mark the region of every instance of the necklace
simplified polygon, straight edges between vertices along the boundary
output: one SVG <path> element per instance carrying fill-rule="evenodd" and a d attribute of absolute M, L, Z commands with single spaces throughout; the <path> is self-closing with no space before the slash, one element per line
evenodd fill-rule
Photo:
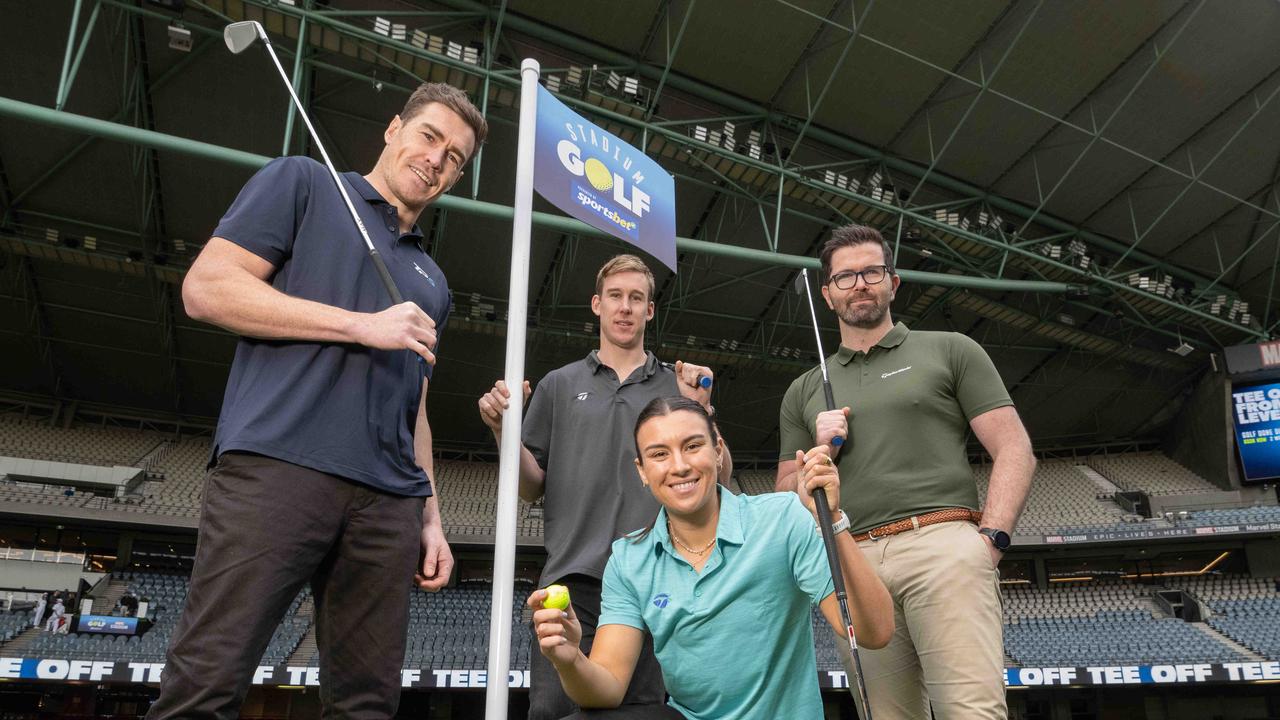
<path fill-rule="evenodd" d="M 702 549 L 695 549 L 687 545 L 679 539 L 672 529 L 669 518 L 667 520 L 668 533 L 678 546 L 688 552 L 697 556 L 701 556 L 709 551 L 711 547 L 715 544 L 717 538 L 713 537 Z"/>

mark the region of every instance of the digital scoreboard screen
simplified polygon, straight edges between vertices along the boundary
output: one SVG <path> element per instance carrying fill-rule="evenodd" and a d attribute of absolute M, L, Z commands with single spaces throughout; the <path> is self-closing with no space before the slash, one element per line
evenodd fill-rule
<path fill-rule="evenodd" d="M 1232 393 L 1232 406 L 1236 440 L 1245 482 L 1261 482 L 1280 478 L 1280 381 L 1256 384 L 1239 384 L 1234 387 Z"/>

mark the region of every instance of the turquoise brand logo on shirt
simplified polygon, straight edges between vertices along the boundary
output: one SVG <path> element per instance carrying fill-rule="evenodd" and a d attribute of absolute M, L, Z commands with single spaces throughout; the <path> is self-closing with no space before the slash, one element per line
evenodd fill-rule
<path fill-rule="evenodd" d="M 660 593 L 655 595 L 652 601 L 657 608 L 662 609 L 668 605 L 670 598 L 669 594 L 665 593 Z"/>

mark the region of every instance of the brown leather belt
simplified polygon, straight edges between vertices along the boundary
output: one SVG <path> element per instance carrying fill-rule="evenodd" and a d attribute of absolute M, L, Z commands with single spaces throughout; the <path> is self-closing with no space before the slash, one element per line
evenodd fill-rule
<path fill-rule="evenodd" d="M 858 542 L 870 539 L 877 540 L 906 531 L 940 523 L 961 521 L 979 524 L 981 519 L 981 513 L 964 508 L 949 508 L 906 518 L 873 528 L 866 532 L 853 535 L 853 541 Z"/>

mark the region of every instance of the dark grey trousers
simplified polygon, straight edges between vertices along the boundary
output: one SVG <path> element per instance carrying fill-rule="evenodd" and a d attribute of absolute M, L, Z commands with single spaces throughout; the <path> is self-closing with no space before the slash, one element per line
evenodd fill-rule
<path fill-rule="evenodd" d="M 314 594 L 320 663 L 320 693 L 324 718 L 386 718 L 394 715 L 399 703 L 410 590 L 420 547 L 423 498 L 392 495 L 331 475 L 259 455 L 224 452 L 206 479 L 195 561 L 189 593 L 168 652 L 159 698 L 151 707 L 146 719 L 236 718 L 264 650 L 293 598 L 309 581 Z"/>
<path fill-rule="evenodd" d="M 572 715 L 580 710 L 565 693 L 558 674 L 549 660 L 541 654 L 536 632 L 531 640 L 529 709 L 528 720 L 558 720 L 567 716 L 575 718 L 617 718 L 679 718 L 683 716 L 665 704 L 666 694 L 660 667 L 654 654 L 652 637 L 646 633 L 643 647 L 622 705 L 617 710 L 591 710 Z M 589 655 L 596 632 L 600 607 L 601 581 L 585 575 L 571 575 L 556 581 L 568 587 L 573 606 L 582 628 L 581 651 Z"/>

